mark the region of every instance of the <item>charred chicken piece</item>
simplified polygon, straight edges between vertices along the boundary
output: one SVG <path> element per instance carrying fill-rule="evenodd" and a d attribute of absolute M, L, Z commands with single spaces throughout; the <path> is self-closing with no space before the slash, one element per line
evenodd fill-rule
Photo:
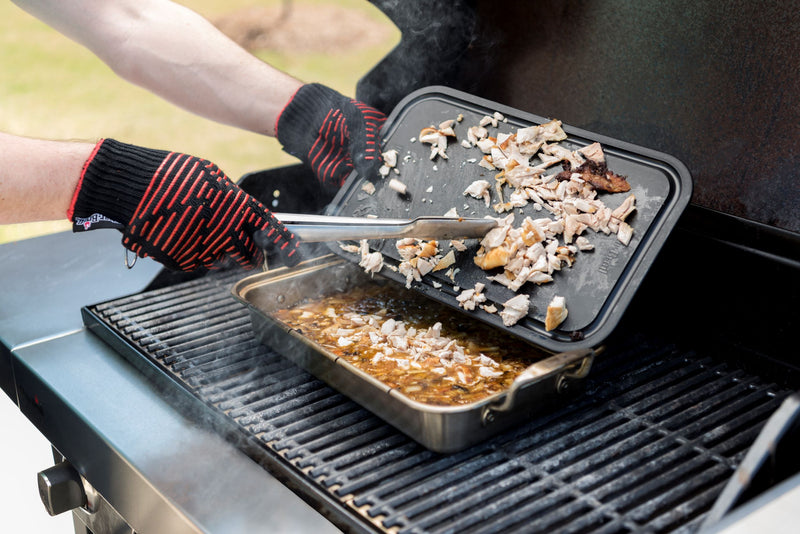
<path fill-rule="evenodd" d="M 599 162 L 591 160 L 587 160 L 576 168 L 571 170 L 568 163 L 562 164 L 565 170 L 556 175 L 556 179 L 560 181 L 570 180 L 573 174 L 579 174 L 581 179 L 591 184 L 597 190 L 614 193 L 626 192 L 630 190 L 630 185 L 625 178 L 614 173 L 608 169 L 605 161 Z"/>

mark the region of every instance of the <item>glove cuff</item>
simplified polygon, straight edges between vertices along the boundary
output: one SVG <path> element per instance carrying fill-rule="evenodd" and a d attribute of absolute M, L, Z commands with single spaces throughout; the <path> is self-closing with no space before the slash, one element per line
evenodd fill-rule
<path fill-rule="evenodd" d="M 80 180 L 67 216 L 73 223 L 73 231 L 77 232 L 100 228 L 123 228 L 129 223 L 150 183 L 169 152 L 145 148 L 123 143 L 112 139 L 104 139 L 99 142 L 84 166 Z"/>
<path fill-rule="evenodd" d="M 332 110 L 342 107 L 349 99 L 332 89 L 320 84 L 315 83 L 304 85 L 298 90 L 282 111 L 276 122 L 276 137 L 283 147 L 284 151 L 307 162 L 309 158 L 309 152 L 316 141 L 321 127 L 326 117 Z"/>

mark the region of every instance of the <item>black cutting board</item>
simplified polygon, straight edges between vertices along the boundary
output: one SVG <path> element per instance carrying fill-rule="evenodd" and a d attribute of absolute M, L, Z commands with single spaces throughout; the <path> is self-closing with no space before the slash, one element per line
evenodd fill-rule
<path fill-rule="evenodd" d="M 691 196 L 691 178 L 685 166 L 674 157 L 563 124 L 567 137 L 560 145 L 573 150 L 597 141 L 602 144 L 610 171 L 627 177 L 632 191 L 618 194 L 600 193 L 599 198 L 613 210 L 632 192 L 636 197 L 636 211 L 627 221 L 634 229 L 633 237 L 626 247 L 614 236 L 587 230 L 584 234 L 596 248 L 590 252 L 578 252 L 574 266 L 553 274 L 554 282 L 540 285 L 526 284 L 517 292 L 530 294 L 531 307 L 527 317 L 510 327 L 504 326 L 500 316 L 480 310 L 462 311 L 553 352 L 598 345 L 611 333 Z M 498 214 L 482 200 L 463 195 L 463 191 L 475 180 L 484 179 L 493 184 L 496 171 L 486 170 L 470 160 L 479 160 L 483 155 L 479 149 L 460 146 L 469 126 L 477 125 L 484 116 L 499 112 L 507 119 L 495 128 L 488 126 L 490 135 L 515 132 L 518 128 L 547 122 L 551 120 L 444 87 L 436 86 L 415 91 L 398 104 L 389 117 L 383 131 L 383 151 L 394 149 L 398 152 L 397 175 L 393 171 L 386 179 L 351 174 L 329 207 L 328 215 L 373 216 L 384 218 L 406 218 L 423 215 L 442 215 L 455 207 L 459 216 L 502 217 L 509 213 Z M 456 253 L 458 271 L 452 281 L 444 270 L 426 275 L 420 283 L 414 282 L 411 287 L 440 302 L 458 308 L 455 298 L 460 290 L 472 288 L 476 282 L 485 282 L 485 295 L 500 311 L 504 302 L 515 295 L 509 288 L 487 280 L 487 276 L 501 271 L 483 271 L 472 262 L 479 240 L 469 240 L 469 250 Z M 448 159 L 430 159 L 430 145 L 418 141 L 421 129 L 460 116 L 464 118 L 454 126 L 458 139 L 450 141 L 447 150 Z M 546 332 L 544 322 L 547 305 L 554 295 L 565 296 L 569 315 L 556 331 Z M 396 266 L 402 261 L 392 240 L 370 240 L 370 248 L 383 254 L 385 263 Z M 536 211 L 532 203 L 522 208 L 514 208 L 516 226 L 528 215 L 535 219 L 550 216 L 546 210 Z M 387 186 L 393 176 L 408 186 L 408 195 L 401 195 Z M 380 274 L 405 284 L 405 277 L 384 266 Z M 332 244 L 332 251 L 352 261 L 358 261 L 359 257 Z M 376 190 L 371 196 L 361 189 L 367 180 L 374 183 Z M 450 250 L 446 243 L 441 243 L 442 254 Z M 492 203 L 498 200 L 493 190 Z"/>

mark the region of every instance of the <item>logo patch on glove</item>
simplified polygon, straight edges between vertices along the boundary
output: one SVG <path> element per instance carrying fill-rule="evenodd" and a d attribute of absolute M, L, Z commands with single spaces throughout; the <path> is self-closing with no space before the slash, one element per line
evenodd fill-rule
<path fill-rule="evenodd" d="M 117 222 L 99 213 L 95 213 L 88 217 L 74 217 L 73 224 L 73 232 L 82 232 L 97 229 L 110 228 L 123 229 L 124 225 Z"/>

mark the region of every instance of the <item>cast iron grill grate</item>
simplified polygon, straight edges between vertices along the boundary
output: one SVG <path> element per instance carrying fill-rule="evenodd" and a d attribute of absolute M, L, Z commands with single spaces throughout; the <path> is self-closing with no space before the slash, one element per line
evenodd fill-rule
<path fill-rule="evenodd" d="M 342 506 L 327 514 L 338 524 L 356 529 L 405 533 L 442 532 L 532 532 L 599 533 L 695 531 L 767 419 L 790 392 L 726 364 L 640 334 L 615 341 L 597 362 L 581 396 L 562 408 L 460 453 L 443 455 L 426 450 L 366 410 L 260 344 L 253 337 L 247 310 L 230 296 L 230 287 L 241 273 L 204 278 L 103 303 L 84 310 L 87 323 L 137 365 L 145 362 L 201 400 L 208 409 L 258 445 L 245 451 L 273 472 L 292 471 L 297 493 L 322 493 Z"/>

